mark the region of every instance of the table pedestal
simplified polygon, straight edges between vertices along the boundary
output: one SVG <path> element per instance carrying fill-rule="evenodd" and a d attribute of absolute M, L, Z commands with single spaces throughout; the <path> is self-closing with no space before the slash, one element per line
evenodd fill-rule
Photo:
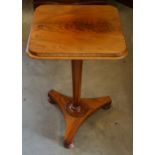
<path fill-rule="evenodd" d="M 82 98 L 83 99 L 80 98 L 81 90 L 82 67 L 83 60 L 73 60 L 72 63 L 72 69 L 73 93 L 73 97 L 69 97 L 62 94 L 58 92 L 53 90 L 49 91 L 48 95 L 49 99 L 49 102 L 53 104 L 55 103 L 58 104 L 58 105 L 62 111 L 63 112 L 66 123 L 66 130 L 64 138 L 64 146 L 67 148 L 71 148 L 74 146 L 73 141 L 74 137 L 77 132 L 79 128 L 86 119 L 92 114 L 100 108 L 109 109 L 112 101 L 110 97 L 108 96 L 97 98 L 88 99 Z"/>

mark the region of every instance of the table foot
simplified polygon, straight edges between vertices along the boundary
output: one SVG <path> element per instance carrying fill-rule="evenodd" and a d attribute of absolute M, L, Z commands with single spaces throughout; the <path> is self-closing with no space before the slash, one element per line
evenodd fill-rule
<path fill-rule="evenodd" d="M 111 103 L 113 102 L 110 102 L 108 103 L 101 108 L 104 110 L 109 110 L 111 107 Z"/>
<path fill-rule="evenodd" d="M 72 107 L 73 103 L 73 101 L 72 97 L 69 97 L 59 93 L 59 92 L 52 90 L 48 93 L 49 98 L 52 99 L 52 103 L 57 103 L 64 115 L 64 117 L 66 124 L 66 129 L 64 137 L 64 146 L 67 148 L 73 148 L 73 142 L 75 135 L 80 127 L 87 118 L 95 112 L 101 108 L 105 108 L 106 109 L 110 107 L 111 103 L 112 102 L 110 97 L 108 96 L 98 98 L 86 99 L 81 99 L 80 102 L 79 107 Z"/>
<path fill-rule="evenodd" d="M 70 149 L 74 148 L 74 143 L 73 142 L 69 142 L 66 140 L 64 140 L 64 147 Z"/>
<path fill-rule="evenodd" d="M 52 95 L 51 97 L 49 93 L 48 94 L 48 102 L 51 104 L 56 104 L 55 100 L 54 99 L 53 97 L 52 99 Z"/>

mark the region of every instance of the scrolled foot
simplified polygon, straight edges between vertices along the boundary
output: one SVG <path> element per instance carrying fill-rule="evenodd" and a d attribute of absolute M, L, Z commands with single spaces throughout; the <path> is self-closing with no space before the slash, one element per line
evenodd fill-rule
<path fill-rule="evenodd" d="M 64 144 L 63 142 L 65 148 L 72 149 L 70 148 L 74 148 L 74 146 L 73 142 L 71 143 L 66 140 L 64 140 Z"/>
<path fill-rule="evenodd" d="M 103 110 L 107 110 L 111 108 L 111 102 L 107 104 L 102 107 Z"/>
<path fill-rule="evenodd" d="M 54 100 L 50 97 L 49 96 L 48 101 L 50 104 L 56 104 Z"/>
<path fill-rule="evenodd" d="M 48 93 L 48 102 L 52 104 L 56 104 L 55 100 L 51 97 L 50 93 Z"/>

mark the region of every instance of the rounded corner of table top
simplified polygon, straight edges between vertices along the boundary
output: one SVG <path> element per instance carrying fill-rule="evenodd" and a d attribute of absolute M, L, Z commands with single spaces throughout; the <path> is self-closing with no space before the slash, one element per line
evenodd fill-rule
<path fill-rule="evenodd" d="M 34 54 L 30 52 L 32 51 L 28 50 L 26 52 L 29 57 L 33 59 L 38 59 L 40 58 L 36 58 L 38 57 Z"/>
<path fill-rule="evenodd" d="M 38 5 L 40 6 L 36 7 L 35 12 L 39 11 L 41 9 L 51 6 L 50 4 L 41 4 L 43 5 Z"/>
<path fill-rule="evenodd" d="M 125 49 L 121 52 L 118 54 L 117 55 L 115 58 L 117 59 L 121 59 L 125 58 L 128 54 L 128 52 L 127 48 Z"/>

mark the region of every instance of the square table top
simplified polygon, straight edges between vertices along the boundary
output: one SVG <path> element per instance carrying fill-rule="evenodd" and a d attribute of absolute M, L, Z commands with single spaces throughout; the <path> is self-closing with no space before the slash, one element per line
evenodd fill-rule
<path fill-rule="evenodd" d="M 121 29 L 120 19 L 118 11 L 114 6 L 106 5 L 42 5 L 35 9 L 33 23 L 30 35 L 27 49 L 28 53 L 32 58 L 41 59 L 70 59 L 74 60 L 79 59 L 116 59 L 123 58 L 127 53 L 126 45 L 123 33 Z"/>

